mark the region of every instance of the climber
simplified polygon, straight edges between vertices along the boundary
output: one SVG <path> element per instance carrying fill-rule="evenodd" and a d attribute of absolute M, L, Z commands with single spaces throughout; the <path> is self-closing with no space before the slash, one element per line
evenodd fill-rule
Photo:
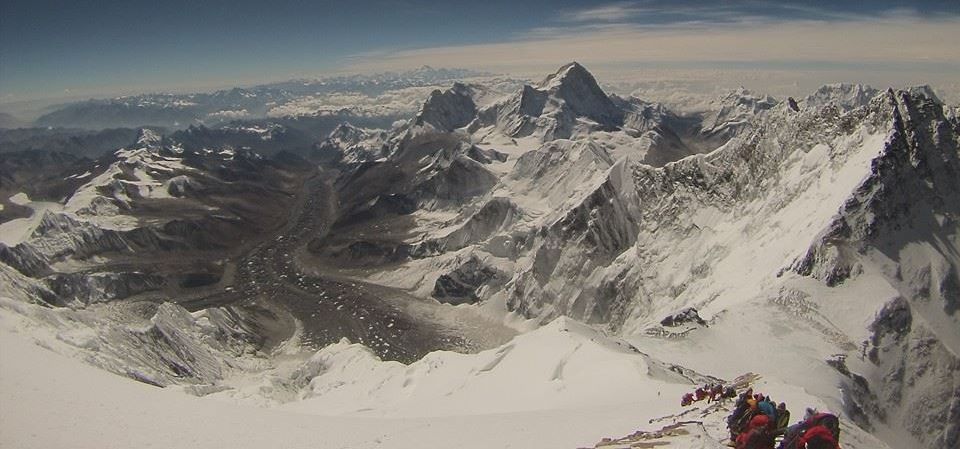
<path fill-rule="evenodd" d="M 838 417 L 829 413 L 815 413 L 814 415 L 805 420 L 805 426 L 808 430 L 818 426 L 824 427 L 829 430 L 833 437 L 834 441 L 839 442 L 840 434 L 840 425 Z"/>
<path fill-rule="evenodd" d="M 739 434 L 736 439 L 736 449 L 773 449 L 774 445 L 774 436 L 770 430 L 770 420 L 766 415 L 760 414 L 752 418 L 745 432 Z"/>
<path fill-rule="evenodd" d="M 799 449 L 839 449 L 838 443 L 831 429 L 823 425 L 817 425 L 810 428 L 800 436 L 796 447 Z"/>
<path fill-rule="evenodd" d="M 754 411 L 757 410 L 758 405 L 763 396 L 761 395 L 763 394 L 757 394 L 752 397 L 748 399 L 746 401 L 749 407 L 749 409 Z"/>
<path fill-rule="evenodd" d="M 717 384 L 713 386 L 713 387 L 710 393 L 710 397 L 708 402 L 714 402 L 718 401 L 722 399 L 724 390 L 722 384 Z"/>
<path fill-rule="evenodd" d="M 737 403 L 738 407 L 741 403 L 745 404 L 747 400 L 753 396 L 753 391 L 752 387 L 750 388 L 749 388 L 743 393 L 739 396 Z"/>
<path fill-rule="evenodd" d="M 691 405 L 694 401 L 694 396 L 693 394 L 688 392 L 682 397 L 681 405 L 685 407 Z"/>
<path fill-rule="evenodd" d="M 775 424 L 777 421 L 776 405 L 768 398 L 765 398 L 757 403 L 757 409 L 761 413 L 769 418 L 770 422 Z"/>
<path fill-rule="evenodd" d="M 789 423 L 790 413 L 787 409 L 785 402 L 779 403 L 776 411 L 777 419 L 776 418 L 775 434 L 778 435 L 785 433 L 786 430 Z"/>
<path fill-rule="evenodd" d="M 839 420 L 835 415 L 828 413 L 820 413 L 815 409 L 807 408 L 804 420 L 787 428 L 782 441 L 777 449 L 814 449 L 827 448 L 834 449 L 839 447 Z M 824 431 L 829 434 L 829 438 L 823 436 Z M 811 433 L 815 428 L 820 428 L 815 432 Z"/>
<path fill-rule="evenodd" d="M 736 437 L 737 424 L 740 420 L 748 411 L 749 407 L 746 401 L 746 393 L 740 395 L 735 405 L 733 410 L 727 419 L 727 428 L 731 431 L 732 439 Z"/>
<path fill-rule="evenodd" d="M 696 391 L 695 390 L 695 395 L 696 401 L 700 401 L 704 399 L 707 395 L 707 390 L 703 387 L 698 387 Z"/>
<path fill-rule="evenodd" d="M 746 432 L 749 428 L 753 418 L 762 415 L 757 409 L 747 409 L 743 414 L 733 425 L 731 432 L 732 439 L 735 439 L 739 435 Z M 768 422 L 769 418 L 767 418 Z"/>
<path fill-rule="evenodd" d="M 740 394 L 735 404 L 733 412 L 728 416 L 727 423 L 727 427 L 731 435 L 731 440 L 734 440 L 743 426 L 743 422 L 749 422 L 750 406 L 748 402 L 753 397 L 753 389 L 749 387 L 746 391 Z"/>
<path fill-rule="evenodd" d="M 722 398 L 726 399 L 730 398 L 734 398 L 737 397 L 736 388 L 733 386 L 727 386 L 722 395 Z"/>

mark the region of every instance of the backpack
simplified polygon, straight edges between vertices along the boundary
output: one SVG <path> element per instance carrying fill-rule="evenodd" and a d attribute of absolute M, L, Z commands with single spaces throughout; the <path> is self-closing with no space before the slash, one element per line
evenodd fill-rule
<path fill-rule="evenodd" d="M 770 402 L 766 401 L 760 401 L 757 406 L 758 410 L 769 418 L 772 423 L 776 423 L 777 417 L 776 406 Z"/>

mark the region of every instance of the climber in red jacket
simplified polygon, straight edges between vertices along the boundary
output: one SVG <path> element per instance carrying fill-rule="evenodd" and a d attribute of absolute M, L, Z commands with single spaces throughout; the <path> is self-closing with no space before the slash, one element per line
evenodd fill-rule
<path fill-rule="evenodd" d="M 797 447 L 803 449 L 839 449 L 838 443 L 835 439 L 832 431 L 823 425 L 817 425 L 807 430 L 800 438 L 797 443 Z"/>
<path fill-rule="evenodd" d="M 737 436 L 735 449 L 773 449 L 775 443 L 773 430 L 771 427 L 769 418 L 766 415 L 760 414 L 751 419 L 746 431 Z"/>

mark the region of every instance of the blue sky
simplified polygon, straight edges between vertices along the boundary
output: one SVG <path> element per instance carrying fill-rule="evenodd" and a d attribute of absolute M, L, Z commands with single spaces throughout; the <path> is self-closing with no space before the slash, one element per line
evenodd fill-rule
<path fill-rule="evenodd" d="M 927 66 L 933 71 L 948 71 L 959 67 L 956 44 L 939 44 L 955 37 L 960 1 L 843 1 L 773 2 L 745 1 L 628 1 L 622 2 L 485 0 L 481 1 L 364 0 L 344 1 L 93 1 L 0 0 L 0 103 L 33 99 L 148 91 L 205 89 L 337 72 L 399 69 L 425 63 L 443 66 L 472 66 L 503 71 L 537 69 L 570 59 L 586 59 L 595 64 L 746 67 L 785 66 L 814 67 L 841 64 L 895 70 L 898 65 Z M 795 54 L 787 43 L 801 41 L 810 33 L 823 35 L 839 25 L 848 26 L 856 33 L 849 56 L 821 40 L 801 45 L 820 51 Z M 876 36 L 888 36 L 892 27 L 895 41 L 876 43 L 893 49 L 892 53 L 869 48 Z M 728 47 L 699 52 L 701 42 L 731 42 Z M 767 36 L 776 45 L 753 48 Z M 848 42 L 838 33 L 836 46 L 842 49 Z M 631 49 L 648 43 L 659 51 Z M 528 57 L 542 48 L 543 57 Z"/>

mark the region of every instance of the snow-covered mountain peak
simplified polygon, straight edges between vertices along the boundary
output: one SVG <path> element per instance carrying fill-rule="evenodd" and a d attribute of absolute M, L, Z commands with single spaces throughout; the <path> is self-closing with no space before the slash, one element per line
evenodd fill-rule
<path fill-rule="evenodd" d="M 835 83 L 822 86 L 815 92 L 807 97 L 804 101 L 805 107 L 819 108 L 829 104 L 833 104 L 840 108 L 843 112 L 867 105 L 873 97 L 874 97 L 880 92 L 871 86 L 860 84 Z"/>
<path fill-rule="evenodd" d="M 161 144 L 162 138 L 160 134 L 150 129 L 146 128 L 142 128 L 139 132 L 136 141 L 136 146 L 144 148 L 153 148 L 158 146 Z"/>
<path fill-rule="evenodd" d="M 319 157 L 325 160 L 336 160 L 345 164 L 352 164 L 380 158 L 380 152 L 387 138 L 387 132 L 380 130 L 370 130 L 357 127 L 347 122 L 342 122 L 324 140 L 317 144 L 315 148 Z"/>
<path fill-rule="evenodd" d="M 905 90 L 910 93 L 911 96 L 916 97 L 924 97 L 937 103 L 942 104 L 942 102 L 931 86 L 927 85 L 921 85 L 917 86 L 911 86 Z"/>
<path fill-rule="evenodd" d="M 331 131 L 327 138 L 330 139 L 335 139 L 348 141 L 360 138 L 365 134 L 364 131 L 348 122 L 342 122 Z"/>
<path fill-rule="evenodd" d="M 525 85 L 512 95 L 480 111 L 475 122 L 470 125 L 470 132 L 493 125 L 502 134 L 512 137 L 534 136 L 543 141 L 586 135 L 593 131 L 616 131 L 623 126 L 627 112 L 616 104 L 600 87 L 593 75 L 581 65 L 575 62 L 565 65 L 536 85 Z"/>
<path fill-rule="evenodd" d="M 424 103 L 415 119 L 414 124 L 418 126 L 430 125 L 439 131 L 450 131 L 465 126 L 471 122 L 477 113 L 477 109 L 472 97 L 472 90 L 462 83 L 455 83 L 452 87 L 446 91 L 434 90 Z"/>
<path fill-rule="evenodd" d="M 536 86 L 545 90 L 558 89 L 563 83 L 589 83 L 596 84 L 596 81 L 591 73 L 584 67 L 576 62 L 571 62 L 562 66 L 555 72 L 549 75 Z"/>
<path fill-rule="evenodd" d="M 701 132 L 706 136 L 727 139 L 739 133 L 759 115 L 771 109 L 779 103 L 774 98 L 764 95 L 757 95 L 742 86 L 719 97 L 711 103 L 710 110 L 705 116 L 702 124 Z"/>
<path fill-rule="evenodd" d="M 584 67 L 578 63 L 572 62 L 560 68 L 556 73 L 549 76 L 538 85 L 539 89 L 547 91 L 551 98 L 560 100 L 577 116 L 587 117 L 601 124 L 615 126 L 621 123 L 623 119 L 623 112 L 617 108 L 609 97 L 602 89 L 592 74 Z"/>

